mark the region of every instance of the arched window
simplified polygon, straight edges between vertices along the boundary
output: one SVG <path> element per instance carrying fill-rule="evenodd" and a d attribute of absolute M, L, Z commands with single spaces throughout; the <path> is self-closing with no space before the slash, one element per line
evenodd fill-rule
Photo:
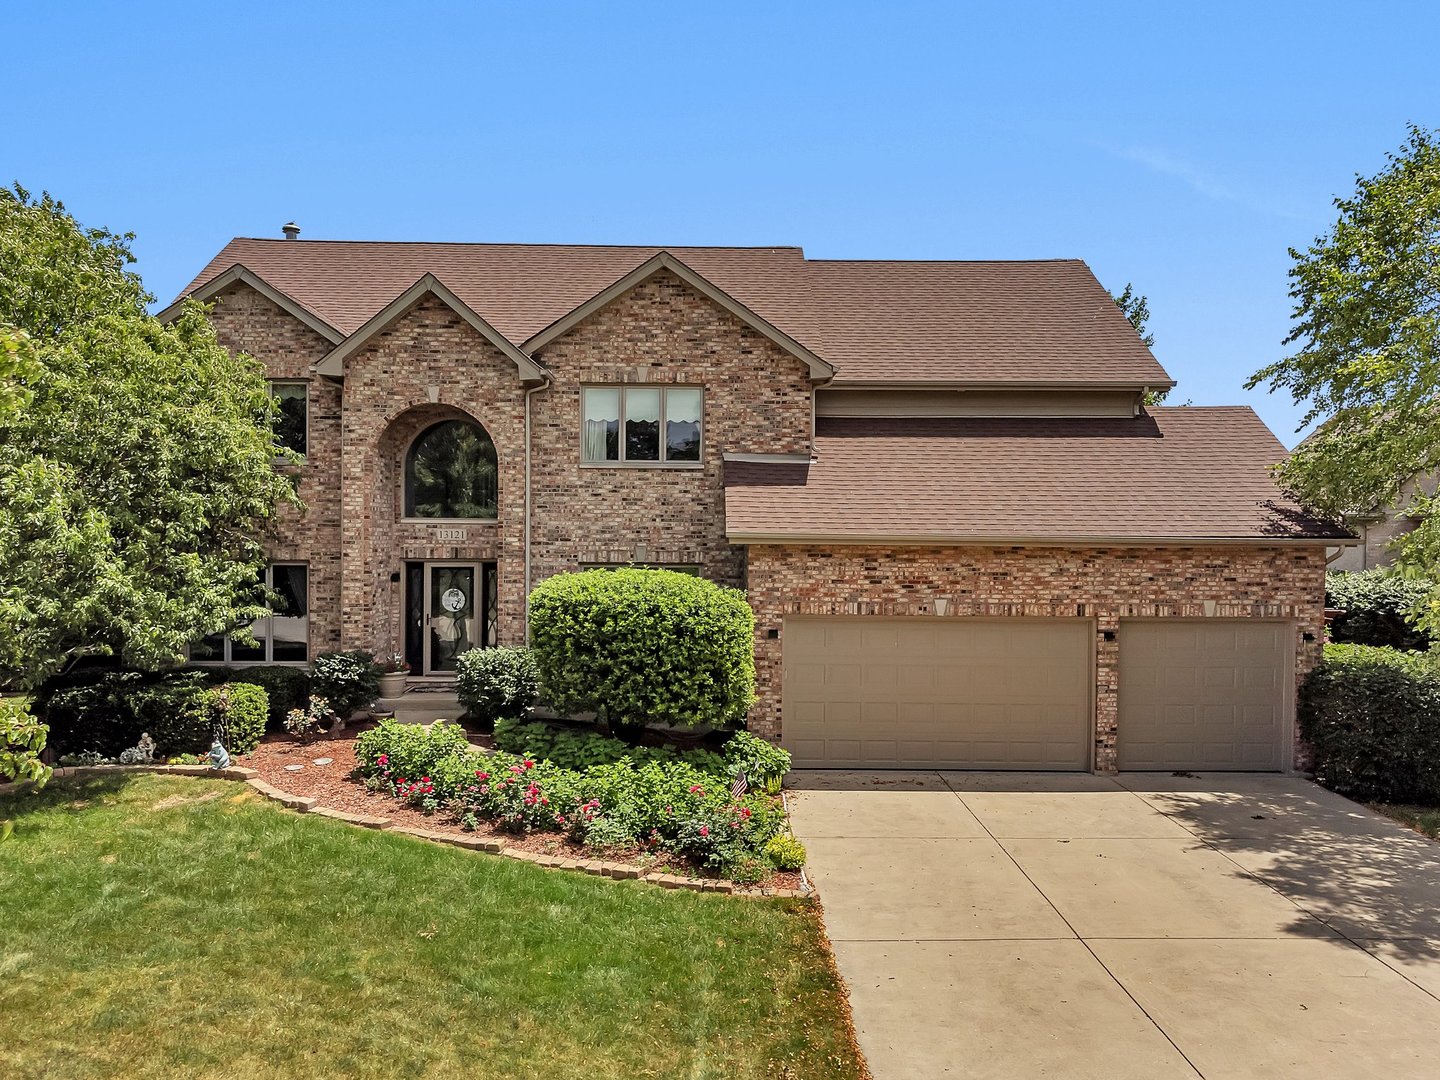
<path fill-rule="evenodd" d="M 435 424 L 421 433 L 411 445 L 405 461 L 404 511 L 406 517 L 476 519 L 494 519 L 497 515 L 497 456 L 493 442 L 481 425 L 466 420 L 447 420 Z"/>

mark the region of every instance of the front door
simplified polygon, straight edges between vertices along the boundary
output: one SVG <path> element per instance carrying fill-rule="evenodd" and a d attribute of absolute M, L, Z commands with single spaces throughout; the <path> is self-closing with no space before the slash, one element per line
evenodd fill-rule
<path fill-rule="evenodd" d="M 478 617 L 479 603 L 478 587 L 481 581 L 481 565 L 473 563 L 432 563 L 424 564 L 424 603 L 423 673 L 427 675 L 451 673 L 456 670 L 456 658 L 462 653 L 483 644 L 483 621 Z"/>

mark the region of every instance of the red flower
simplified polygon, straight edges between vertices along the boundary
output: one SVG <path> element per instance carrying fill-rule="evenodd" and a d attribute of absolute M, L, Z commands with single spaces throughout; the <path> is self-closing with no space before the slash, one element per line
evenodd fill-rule
<path fill-rule="evenodd" d="M 699 830 L 700 836 L 704 837 L 708 837 L 709 833 L 708 825 L 702 825 Z"/>

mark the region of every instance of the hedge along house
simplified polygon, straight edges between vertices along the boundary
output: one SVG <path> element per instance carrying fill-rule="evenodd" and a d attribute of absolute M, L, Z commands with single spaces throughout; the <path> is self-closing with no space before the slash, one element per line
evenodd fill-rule
<path fill-rule="evenodd" d="M 1070 769 L 1283 769 L 1295 766 L 1294 686 L 1320 654 L 1325 547 L 1349 536 L 1284 499 L 1267 474 L 1285 449 L 1248 408 L 1148 408 L 1145 392 L 1173 384 L 1082 261 L 876 262 L 807 260 L 799 248 L 680 248 L 303 241 L 233 239 L 184 292 L 208 303 L 221 341 L 264 362 L 286 417 L 284 434 L 306 457 L 298 476 L 305 512 L 285 511 L 269 548 L 284 609 L 258 629 L 259 650 L 217 641 L 217 662 L 301 661 L 321 650 L 358 647 L 407 655 L 414 680 L 444 679 L 463 649 L 525 641 L 527 591 L 544 576 L 585 567 L 635 564 L 678 568 L 746 589 L 757 616 L 758 702 L 749 722 L 809 766 Z"/>

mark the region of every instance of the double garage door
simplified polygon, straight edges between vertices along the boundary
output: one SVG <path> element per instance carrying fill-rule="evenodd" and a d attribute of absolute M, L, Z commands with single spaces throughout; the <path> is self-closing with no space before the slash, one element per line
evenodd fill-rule
<path fill-rule="evenodd" d="M 1090 768 L 1095 695 L 1093 622 L 1080 619 L 959 619 L 908 617 L 796 618 L 786 620 L 783 639 L 782 740 L 800 767 L 1084 770 Z M 1291 648 L 1287 623 L 1246 620 L 1133 620 L 1120 624 L 1119 765 L 1127 769 L 1280 769 Z"/>

